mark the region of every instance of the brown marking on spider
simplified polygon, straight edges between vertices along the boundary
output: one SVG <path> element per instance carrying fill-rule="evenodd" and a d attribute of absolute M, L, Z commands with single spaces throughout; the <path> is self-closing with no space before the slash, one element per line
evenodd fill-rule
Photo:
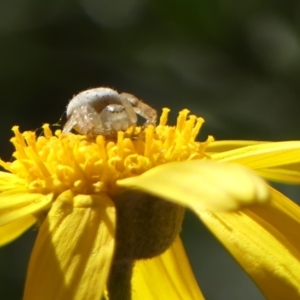
<path fill-rule="evenodd" d="M 146 119 L 144 126 L 156 124 L 157 116 L 156 110 L 140 100 L 133 95 L 128 93 L 119 93 L 111 88 L 103 87 L 86 90 L 74 96 L 69 103 L 67 107 L 67 121 L 63 128 L 62 132 L 65 133 L 69 132 L 73 129 L 82 134 L 94 137 L 98 135 L 115 135 L 120 130 L 124 131 L 131 126 L 135 127 L 138 119 L 137 114 Z"/>

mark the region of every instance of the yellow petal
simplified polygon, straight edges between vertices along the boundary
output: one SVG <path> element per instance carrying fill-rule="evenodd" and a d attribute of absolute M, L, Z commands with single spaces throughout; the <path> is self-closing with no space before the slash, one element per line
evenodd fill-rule
<path fill-rule="evenodd" d="M 254 169 L 274 167 L 289 164 L 296 163 L 300 161 L 300 141 L 289 141 L 287 142 L 279 142 L 265 143 L 257 145 L 250 146 L 220 153 L 212 154 L 211 158 L 215 160 L 222 161 L 238 163 Z"/>
<path fill-rule="evenodd" d="M 26 216 L 21 218 L 0 227 L 0 246 L 2 246 L 12 241 L 17 238 L 22 234 L 36 222 L 36 220 L 32 215 L 28 215 Z"/>
<path fill-rule="evenodd" d="M 20 188 L 25 186 L 25 183 L 23 179 L 21 179 L 17 176 L 11 173 L 5 172 L 0 171 L 0 191 L 4 191 L 12 189 Z"/>
<path fill-rule="evenodd" d="M 244 206 L 256 204 L 262 204 L 268 202 L 269 198 L 269 189 L 267 185 L 264 181 L 249 170 L 241 166 L 227 163 L 223 163 L 207 160 L 193 160 L 166 164 L 152 169 L 139 176 L 125 179 L 117 182 L 121 187 L 132 187 L 137 188 L 183 206 L 198 210 L 204 209 L 205 210 L 220 211 L 237 210 Z"/>
<path fill-rule="evenodd" d="M 270 205 L 250 208 L 238 213 L 224 213 L 196 212 L 202 221 L 203 221 L 235 258 L 248 274 L 252 277 L 267 299 L 300 299 L 300 222 L 300 208 L 284 196 L 278 192 L 272 192 L 273 200 Z"/>
<path fill-rule="evenodd" d="M 206 152 L 213 152 L 218 153 L 235 149 L 252 145 L 262 144 L 263 143 L 268 143 L 266 142 L 259 141 L 239 140 L 223 140 L 217 141 L 219 140 L 215 141 L 214 141 L 209 144 L 206 149 Z"/>
<path fill-rule="evenodd" d="M 138 261 L 135 266 L 132 280 L 133 300 L 141 300 L 139 299 L 148 300 L 166 299 L 179 300 L 191 300 L 204 299 L 193 274 L 180 238 L 178 237 L 170 248 L 166 252 L 159 256 L 148 260 Z"/>
<path fill-rule="evenodd" d="M 277 225 L 281 230 L 288 231 L 284 234 L 289 234 L 293 232 L 295 236 L 300 235 L 297 227 L 299 226 L 300 222 L 300 207 L 294 202 L 278 191 L 272 187 L 272 204 L 282 215 L 286 219 L 280 220 L 276 214 L 268 214 L 268 219 L 273 219 L 273 222 L 278 223 Z M 294 240 L 291 241 L 296 243 L 295 247 L 300 250 L 300 239 L 298 238 Z M 287 226 L 283 226 L 283 224 L 288 220 Z M 296 222 L 295 228 L 291 222 Z"/>
<path fill-rule="evenodd" d="M 56 200 L 47 217 L 40 228 L 36 242 L 31 257 L 26 282 L 24 299 L 33 300 L 64 300 L 68 299 L 77 300 L 91 300 L 100 299 L 104 289 L 108 275 L 114 251 L 115 217 L 115 209 L 113 204 L 109 197 L 104 194 L 92 195 L 78 195 L 74 197 L 69 190 L 60 195 Z"/>
<path fill-rule="evenodd" d="M 50 207 L 51 202 L 52 198 L 52 194 L 44 195 L 37 193 L 29 193 L 27 189 L 17 189 L 3 192 L 0 195 L 0 227 L 8 223 L 16 220 L 25 216 L 34 214 Z"/>
<path fill-rule="evenodd" d="M 300 172 L 298 171 L 285 169 L 283 168 L 276 168 L 272 169 L 260 169 L 255 172 L 266 179 L 282 183 L 296 184 L 300 184 Z"/>

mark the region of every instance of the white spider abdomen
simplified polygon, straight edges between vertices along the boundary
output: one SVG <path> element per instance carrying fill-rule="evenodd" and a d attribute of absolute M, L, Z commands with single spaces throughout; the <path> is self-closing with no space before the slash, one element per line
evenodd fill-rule
<path fill-rule="evenodd" d="M 73 97 L 71 101 L 69 103 L 67 107 L 67 111 L 66 112 L 68 117 L 73 113 L 74 109 L 75 109 L 83 105 L 89 104 L 91 106 L 98 112 L 105 108 L 105 106 L 111 102 L 111 101 L 115 102 L 119 100 L 119 96 L 118 92 L 110 88 L 102 87 L 98 88 L 95 88 L 83 91 Z"/>

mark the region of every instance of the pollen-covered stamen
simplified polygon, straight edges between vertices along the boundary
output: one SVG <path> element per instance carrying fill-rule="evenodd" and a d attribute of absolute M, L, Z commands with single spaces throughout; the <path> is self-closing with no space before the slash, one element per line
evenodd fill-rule
<path fill-rule="evenodd" d="M 25 140 L 24 139 L 22 135 L 19 131 L 19 127 L 18 126 L 14 126 L 12 129 L 15 135 L 16 136 L 10 139 L 12 140 L 10 140 L 14 146 L 16 151 L 15 153 L 17 153 L 21 156 L 20 157 L 26 158 L 26 155 L 24 150 L 23 150 L 26 146 Z M 17 156 L 16 158 L 18 158 Z"/>
<path fill-rule="evenodd" d="M 159 125 L 162 126 L 166 126 L 168 119 L 168 115 L 170 111 L 170 109 L 168 108 L 163 108 L 162 115 L 161 114 Z"/>
<path fill-rule="evenodd" d="M 154 127 L 151 125 L 145 129 L 145 139 L 144 156 L 146 157 L 150 157 L 152 152 L 153 152 L 152 147 L 155 147 L 154 131 Z"/>
<path fill-rule="evenodd" d="M 44 135 L 37 137 L 35 133 L 31 131 L 20 133 L 17 126 L 12 127 L 15 135 L 11 140 L 16 149 L 14 153 L 15 161 L 6 163 L 0 160 L 0 165 L 7 170 L 28 182 L 28 187 L 42 193 L 53 192 L 60 193 L 65 190 L 70 189 L 77 193 L 94 193 L 103 191 L 113 195 L 116 191 L 116 180 L 139 175 L 154 167 L 168 162 L 185 160 L 206 158 L 205 147 L 213 140 L 210 136 L 206 142 L 196 142 L 195 139 L 203 123 L 203 119 L 188 115 L 189 111 L 185 109 L 180 112 L 175 126 L 167 126 L 169 109 L 164 108 L 158 126 L 151 125 L 144 127 L 136 127 L 134 136 L 132 133 L 132 128 L 128 128 L 125 132 L 119 131 L 115 139 L 100 135 L 94 141 L 83 135 L 64 134 L 58 129 L 54 135 L 47 124 L 43 125 Z"/>
<path fill-rule="evenodd" d="M 189 113 L 189 110 L 187 109 L 185 109 L 181 111 L 180 110 L 179 115 L 177 119 L 176 129 L 181 133 L 184 128 L 186 124 L 186 120 Z"/>

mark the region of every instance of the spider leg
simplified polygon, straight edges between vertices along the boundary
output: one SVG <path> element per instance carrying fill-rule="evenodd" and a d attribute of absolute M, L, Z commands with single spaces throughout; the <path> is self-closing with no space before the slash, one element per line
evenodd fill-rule
<path fill-rule="evenodd" d="M 76 120 L 77 119 L 73 117 L 73 116 L 72 114 L 65 124 L 63 128 L 62 133 L 67 133 L 71 131 L 77 123 Z"/>
<path fill-rule="evenodd" d="M 121 93 L 119 97 L 121 104 L 124 107 L 130 121 L 131 125 L 135 125 L 137 122 L 137 116 L 130 100 L 129 98 L 128 100 L 128 95 L 131 95 L 126 93 Z"/>
<path fill-rule="evenodd" d="M 157 121 L 157 113 L 155 109 L 143 102 L 137 98 L 133 95 L 128 93 L 122 93 L 121 96 L 126 98 L 132 105 L 132 107 L 135 113 L 141 116 L 146 119 L 146 121 L 144 125 L 155 125 Z"/>
<path fill-rule="evenodd" d="M 107 130 L 104 126 L 102 121 L 99 115 L 95 109 L 89 104 L 85 104 L 74 109 L 71 116 L 66 123 L 63 129 L 63 133 L 69 132 L 74 128 L 78 132 L 85 135 L 94 136 L 101 134 L 108 134 L 112 130 Z"/>

